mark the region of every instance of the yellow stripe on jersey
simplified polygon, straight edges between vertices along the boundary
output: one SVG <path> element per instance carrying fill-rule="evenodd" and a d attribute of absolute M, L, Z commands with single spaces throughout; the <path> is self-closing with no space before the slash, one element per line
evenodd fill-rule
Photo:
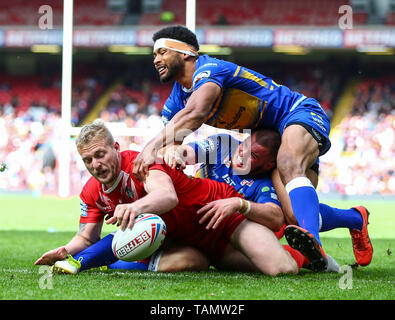
<path fill-rule="evenodd" d="M 196 171 L 195 176 L 197 178 L 206 178 L 208 175 L 207 170 L 207 166 L 208 165 L 204 164 Z"/>
<path fill-rule="evenodd" d="M 273 80 L 272 80 L 272 84 L 276 86 L 277 87 L 281 86 L 278 84 Z"/>
<path fill-rule="evenodd" d="M 214 109 L 206 119 L 206 124 L 219 128 L 230 129 L 240 129 L 254 128 L 257 124 L 261 116 L 260 114 L 263 101 L 257 97 L 249 94 L 241 90 L 233 88 L 228 88 L 224 93 L 220 100 L 220 104 L 217 103 Z"/>
<path fill-rule="evenodd" d="M 265 100 L 262 108 L 262 109 L 260 113 L 259 119 L 258 119 L 257 123 L 256 123 L 254 128 L 256 128 L 261 120 L 263 116 L 263 114 L 266 108 L 268 102 L 266 101 Z"/>
<path fill-rule="evenodd" d="M 248 71 L 244 69 L 242 69 L 242 71 L 239 77 L 251 80 L 257 83 L 265 88 L 268 88 L 269 86 L 269 84 L 263 80 L 264 79 L 259 78 L 253 74 Z"/>
<path fill-rule="evenodd" d="M 233 77 L 236 77 L 238 75 L 240 68 L 240 66 L 238 66 L 234 74 L 233 73 Z"/>

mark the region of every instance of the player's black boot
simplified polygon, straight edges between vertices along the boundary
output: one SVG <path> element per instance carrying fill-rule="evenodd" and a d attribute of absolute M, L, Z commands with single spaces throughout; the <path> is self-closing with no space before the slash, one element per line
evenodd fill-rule
<path fill-rule="evenodd" d="M 328 261 L 326 255 L 321 246 L 311 233 L 304 229 L 298 226 L 294 225 L 288 225 L 285 229 L 284 234 L 286 238 L 288 243 L 292 248 L 297 250 L 301 252 L 310 262 L 309 269 L 310 269 L 316 272 L 325 271 L 327 268 Z"/>

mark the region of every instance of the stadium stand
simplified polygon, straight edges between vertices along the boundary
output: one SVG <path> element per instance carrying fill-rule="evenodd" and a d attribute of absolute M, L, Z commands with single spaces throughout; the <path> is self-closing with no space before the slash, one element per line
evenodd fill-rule
<path fill-rule="evenodd" d="M 235 55 L 233 61 L 272 77 L 275 81 L 317 99 L 330 117 L 335 113 L 339 98 L 347 94 L 350 113 L 332 126 L 332 149 L 321 161 L 319 190 L 324 193 L 335 193 L 344 195 L 375 194 L 395 194 L 395 98 L 395 75 L 392 67 L 376 63 L 370 66 L 362 66 L 365 73 L 355 80 L 350 75 L 355 74 L 355 64 L 346 58 L 343 66 L 337 61 L 315 62 L 305 59 L 303 63 L 290 63 L 286 58 L 274 62 L 238 61 Z M 44 193 L 56 193 L 57 179 L 56 153 L 62 148 L 57 130 L 60 120 L 61 74 L 41 70 L 34 75 L 24 76 L 10 75 L 1 69 L 0 74 L 0 160 L 7 163 L 8 169 L 0 175 L 0 191 L 22 191 L 31 190 Z M 75 64 L 73 72 L 72 105 L 72 125 L 80 125 L 92 111 L 105 92 L 108 96 L 102 110 L 91 115 L 130 128 L 148 128 L 154 131 L 161 127 L 160 111 L 171 90 L 171 84 L 161 85 L 151 63 L 128 63 L 127 68 L 110 59 L 111 65 L 96 61 Z M 277 26 L 338 26 L 339 10 L 340 5 L 353 5 L 353 21 L 355 25 L 371 24 L 373 12 L 366 5 L 369 1 L 359 0 L 306 0 L 302 1 L 286 0 L 227 0 L 198 0 L 196 21 L 198 26 Z M 185 23 L 185 0 L 174 0 L 150 1 L 156 5 L 150 8 L 142 6 L 135 12 L 113 12 L 107 0 L 74 1 L 74 25 L 113 26 L 124 24 L 128 21 L 136 21 L 140 26 Z M 20 26 L 37 25 L 39 16 L 30 14 L 43 4 L 40 0 L 15 0 L 11 3 L 0 2 L 0 26 Z M 70 174 L 73 195 L 78 193 L 87 176 L 85 169 L 74 149 L 72 157 Z M 128 148 L 138 150 L 147 140 L 143 137 L 122 137 L 120 141 L 123 149 Z M 54 14 L 54 26 L 62 25 L 62 0 L 54 0 L 49 2 Z M 394 0 L 389 0 L 391 5 L 380 23 L 384 25 L 395 25 Z M 133 14 L 137 15 L 137 20 L 127 19 Z M 385 75 L 376 70 L 387 70 Z M 164 20 L 163 13 L 168 13 Z"/>
<path fill-rule="evenodd" d="M 337 0 L 323 0 L 319 1 L 311 0 L 304 1 L 282 0 L 260 0 L 262 1 L 248 0 L 241 1 L 235 0 L 230 0 L 226 1 L 218 0 L 201 0 L 196 2 L 197 24 L 202 26 L 207 25 L 313 25 L 322 26 L 337 25 L 339 16 L 338 11 L 339 7 L 343 5 L 349 5 L 351 1 Z M 162 21 L 160 16 L 161 12 L 173 12 L 174 18 L 170 23 L 183 23 L 185 20 L 185 0 L 164 0 L 160 9 L 158 12 L 147 12 L 143 13 L 140 20 L 140 24 L 149 25 L 155 25 L 168 23 L 166 21 Z M 353 19 L 355 24 L 366 24 L 368 17 L 367 11 L 359 10 L 353 14 Z"/>
<path fill-rule="evenodd" d="M 393 169 L 395 165 L 395 90 L 395 74 L 383 74 L 371 73 L 359 80 L 353 90 L 352 112 L 331 130 L 332 149 L 321 161 L 319 190 L 325 193 L 334 192 L 345 195 L 360 194 L 395 194 L 395 178 Z M 29 86 L 36 90 L 32 83 L 40 83 L 39 78 L 26 77 L 24 80 L 2 75 L 0 91 L 0 158 L 11 166 L 0 176 L 0 190 L 34 190 L 47 193 L 54 193 L 57 179 L 54 155 L 60 147 L 56 129 L 60 120 L 59 109 L 59 87 L 55 107 L 43 108 L 26 108 L 29 104 L 28 98 L 22 94 L 18 97 L 24 102 L 25 108 L 13 108 L 13 92 L 21 93 Z M 171 89 L 171 85 L 161 85 L 149 72 L 143 73 L 143 77 L 135 79 L 126 76 L 120 86 L 113 92 L 109 103 L 99 116 L 106 121 L 116 122 L 131 128 L 151 128 L 155 130 L 161 127 L 159 112 Z M 258 65 L 254 68 L 272 76 L 277 81 L 307 95 L 317 97 L 330 115 L 340 95 L 344 81 L 342 74 L 326 65 L 310 64 L 310 68 L 296 65 L 269 64 L 271 65 Z M 76 116 L 75 123 L 80 120 L 80 115 L 75 115 L 75 111 L 90 100 L 89 96 L 93 91 L 96 98 L 106 85 L 98 75 L 93 77 L 88 65 L 85 70 L 81 67 L 75 79 L 73 89 L 73 114 Z M 72 162 L 71 178 L 73 191 L 77 193 L 87 175 L 75 152 Z M 147 140 L 143 137 L 125 137 L 120 139 L 123 147 L 138 150 Z M 16 86 L 21 91 L 11 91 L 12 86 Z M 388 70 L 390 67 L 381 66 L 380 70 Z M 106 77 L 108 82 L 115 77 Z M 52 92 L 47 87 L 45 93 Z M 98 74 L 107 74 L 105 70 Z"/>
<path fill-rule="evenodd" d="M 5 104 L 10 103 L 16 110 L 16 112 L 20 111 L 25 111 L 32 106 L 37 106 L 60 111 L 60 95 L 61 91 L 55 77 L 43 76 L 38 75 L 26 76 L 9 75 L 2 73 L 4 74 L 0 74 L 0 103 Z"/>
<path fill-rule="evenodd" d="M 63 21 L 63 0 L 51 0 L 46 3 L 40 0 L 32 0 L 28 1 L 20 0 L 14 0 L 11 4 L 5 1 L 0 2 L 0 25 L 4 25 L 8 26 L 13 25 L 17 26 L 26 25 L 37 25 L 40 15 L 31 14 L 38 11 L 41 6 L 47 4 L 52 8 L 53 18 L 53 24 L 56 26 L 62 25 Z M 83 1 L 74 1 L 74 25 L 93 25 L 97 26 L 106 25 L 120 25 L 125 13 L 113 12 L 109 9 L 107 0 L 85 0 Z"/>
<path fill-rule="evenodd" d="M 15 113 L 24 112 L 30 112 L 34 109 L 44 109 L 56 113 L 60 113 L 61 105 L 61 74 L 47 71 L 41 69 L 39 73 L 31 75 L 9 75 L 4 72 L 0 74 L 0 105 L 7 107 L 12 106 Z M 111 73 L 111 69 L 104 70 L 97 66 L 91 66 L 87 63 L 76 65 L 73 77 L 72 100 L 72 121 L 75 126 L 85 116 L 108 83 L 106 82 L 112 78 L 106 76 Z"/>
<path fill-rule="evenodd" d="M 351 113 L 332 129 L 332 149 L 321 161 L 319 190 L 325 193 L 334 192 L 345 195 L 360 194 L 395 194 L 395 111 L 395 74 L 390 72 L 382 73 L 377 70 L 391 70 L 391 66 L 373 64 L 369 67 L 363 67 L 366 72 L 356 83 L 351 92 L 352 98 Z M 0 176 L 0 190 L 38 190 L 46 193 L 55 191 L 57 173 L 53 155 L 60 148 L 56 130 L 60 116 L 60 98 L 59 75 L 43 76 L 12 76 L 2 73 L 0 77 L 0 159 L 13 165 Z M 171 89 L 171 84 L 159 84 L 157 77 L 148 64 L 139 64 L 128 69 L 134 71 L 124 73 L 123 81 L 113 91 L 107 105 L 97 116 L 107 121 L 118 123 L 130 128 L 151 128 L 155 130 L 162 126 L 159 113 Z M 331 117 L 347 79 L 346 74 L 353 74 L 350 70 L 335 63 L 308 63 L 304 64 L 264 63 L 253 63 L 249 65 L 240 61 L 241 64 L 271 76 L 274 80 L 306 95 L 316 97 Z M 114 82 L 119 69 L 113 66 L 81 64 L 77 64 L 73 81 L 72 115 L 75 126 L 83 119 L 85 113 L 91 109 L 104 89 Z M 83 164 L 79 163 L 79 157 L 74 152 L 71 171 L 73 190 L 77 193 L 86 176 Z M 121 137 L 123 147 L 138 150 L 147 140 L 143 137 Z M 20 156 L 24 154 L 30 154 L 24 158 Z"/>
<path fill-rule="evenodd" d="M 395 74 L 382 76 L 368 77 L 361 80 L 355 86 L 353 103 L 351 113 L 342 120 L 338 126 L 332 128 L 331 138 L 333 146 L 328 155 L 324 157 L 321 165 L 319 190 L 323 192 L 335 192 L 345 195 L 363 195 L 372 194 L 391 195 L 395 194 L 395 177 L 394 173 L 395 163 L 395 88 L 394 84 Z"/>

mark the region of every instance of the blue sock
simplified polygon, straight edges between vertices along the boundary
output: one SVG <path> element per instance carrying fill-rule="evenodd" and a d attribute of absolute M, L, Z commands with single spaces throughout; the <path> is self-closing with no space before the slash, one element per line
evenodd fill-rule
<path fill-rule="evenodd" d="M 113 234 L 108 235 L 86 249 L 77 254 L 72 257 L 77 260 L 82 257 L 81 263 L 81 267 L 80 271 L 92 268 L 101 267 L 99 266 L 109 265 L 113 263 L 118 260 L 113 253 L 111 243 L 112 245 Z"/>
<path fill-rule="evenodd" d="M 320 231 L 323 232 L 331 230 L 337 228 L 345 228 L 361 230 L 362 229 L 363 221 L 361 214 L 357 210 L 353 209 L 340 209 L 332 207 L 322 203 L 320 203 L 319 208 L 322 220 L 322 225 Z"/>
<path fill-rule="evenodd" d="M 305 229 L 311 233 L 321 245 L 321 242 L 319 236 L 319 201 L 317 193 L 314 187 L 310 181 L 307 177 L 297 177 L 289 182 L 286 186 L 286 189 L 289 195 L 291 202 L 292 207 L 295 217 L 298 222 L 299 226 Z"/>
<path fill-rule="evenodd" d="M 134 270 L 140 270 L 144 271 L 148 270 L 149 264 L 149 259 L 147 259 L 140 261 L 130 262 L 119 260 L 115 262 L 110 265 L 108 265 L 108 269 L 115 269 Z"/>

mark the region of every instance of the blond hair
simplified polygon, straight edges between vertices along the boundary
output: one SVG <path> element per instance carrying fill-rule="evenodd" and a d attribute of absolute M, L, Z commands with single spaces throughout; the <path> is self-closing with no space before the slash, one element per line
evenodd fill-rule
<path fill-rule="evenodd" d="M 114 145 L 115 141 L 110 131 L 106 126 L 103 120 L 97 118 L 93 123 L 83 126 L 78 136 L 77 137 L 75 142 L 78 150 L 83 147 L 91 143 L 96 140 L 101 140 L 105 142 L 110 145 Z"/>

